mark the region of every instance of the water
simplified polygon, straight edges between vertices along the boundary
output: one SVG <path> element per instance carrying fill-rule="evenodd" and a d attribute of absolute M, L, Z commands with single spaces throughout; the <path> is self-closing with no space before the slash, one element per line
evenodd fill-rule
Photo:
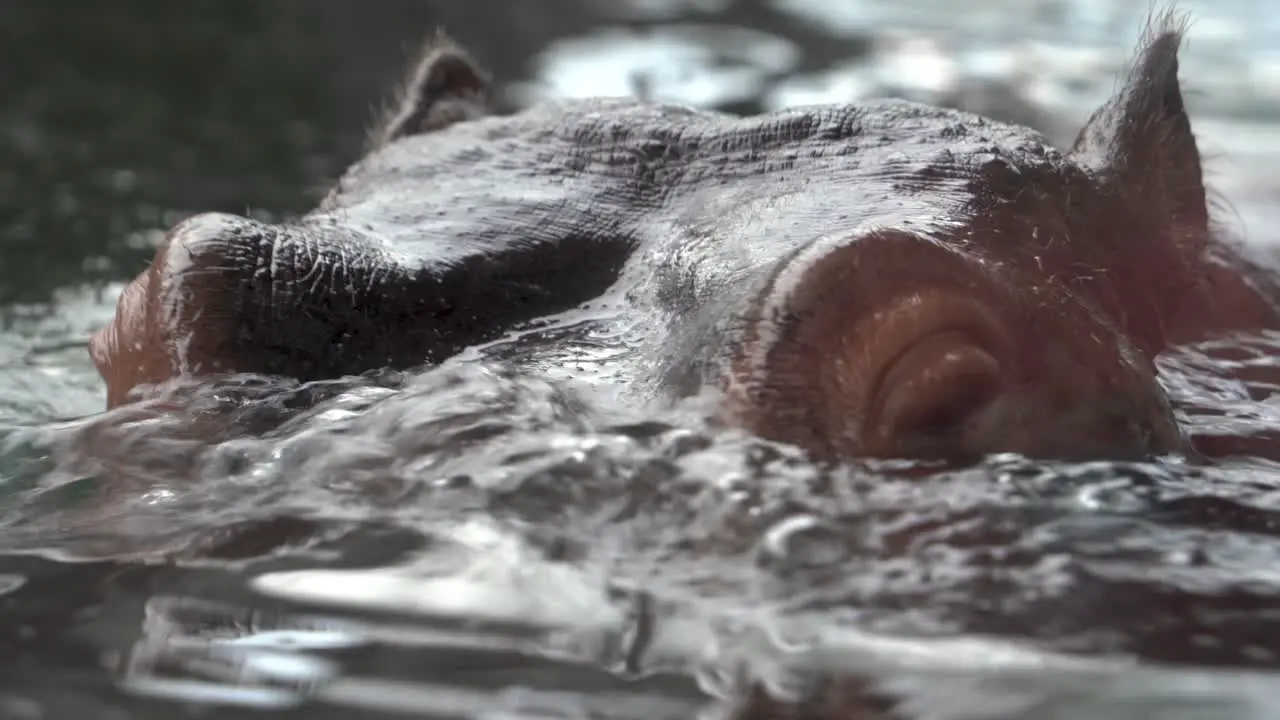
<path fill-rule="evenodd" d="M 298 387 L 251 378 L 186 389 L 183 415 L 154 416 L 136 408 L 98 416 L 104 395 L 82 347 L 167 225 L 198 209 L 281 217 L 304 211 L 357 153 L 374 108 L 422 31 L 443 23 L 495 71 L 508 109 L 547 95 L 630 94 L 744 111 L 889 93 L 970 107 L 1031 123 L 1062 140 L 1112 85 L 1142 18 L 1124 2 L 985 1 L 957 15 L 941 3 L 689 0 L 358 3 L 328 0 L 48 3 L 14 0 L 0 5 L 5 101 L 0 107 L 0 296 L 6 328 L 0 345 L 0 718 L 336 717 L 600 718 L 781 717 L 762 697 L 743 704 L 746 686 L 846 703 L 867 715 L 893 704 L 907 718 L 1277 717 L 1280 574 L 1280 475 L 1274 462 L 1244 459 L 1206 468 L 1178 463 L 1044 465 L 1004 457 L 956 474 L 882 464 L 816 468 L 791 449 L 703 425 L 696 403 L 659 412 L 620 408 L 606 390 L 562 378 L 518 377 L 498 366 L 456 361 L 420 377 L 384 376 Z M 1198 18 L 1183 69 L 1214 186 L 1231 202 L 1225 219 L 1255 243 L 1274 243 L 1280 16 L 1268 2 L 1184 3 Z M 1270 389 L 1220 380 L 1224 362 L 1275 363 L 1280 337 L 1262 336 L 1232 346 L 1188 348 L 1164 359 L 1165 381 L 1193 433 L 1273 442 L 1280 412 Z M 233 407 L 240 432 L 200 440 L 190 429 Z"/>

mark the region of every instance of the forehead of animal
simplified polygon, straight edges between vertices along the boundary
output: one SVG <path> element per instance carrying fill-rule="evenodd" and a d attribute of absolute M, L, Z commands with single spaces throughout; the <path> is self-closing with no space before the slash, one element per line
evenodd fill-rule
<path fill-rule="evenodd" d="M 340 183 L 334 200 L 349 206 L 368 199 L 388 200 L 403 190 L 428 203 L 434 198 L 453 203 L 465 198 L 528 201 L 595 191 L 632 206 L 659 205 L 677 196 L 702 195 L 701 202 L 732 206 L 752 197 L 833 186 L 858 196 L 858 191 L 909 193 L 973 178 L 975 170 L 992 161 L 1021 168 L 1057 167 L 1062 157 L 1039 132 L 963 112 L 898 101 L 800 108 L 746 117 L 617 99 L 597 99 L 541 105 L 514 116 L 483 118 L 451 126 L 436 132 L 402 137 L 378 149 L 352 167 Z"/>
<path fill-rule="evenodd" d="M 311 220 L 361 229 L 405 257 L 448 261 L 494 253 L 523 252 L 541 245 L 539 262 L 550 262 L 561 252 L 581 252 L 581 242 L 622 242 L 635 250 L 639 272 L 680 297 L 712 295 L 782 262 L 821 237 L 852 241 L 865 230 L 895 229 L 935 237 L 962 235 L 979 199 L 990 199 L 989 167 L 1016 169 L 1019 176 L 1052 176 L 1064 160 L 1038 132 L 962 112 L 897 101 L 802 108 L 743 118 L 718 113 L 614 99 L 542 104 L 515 116 L 474 119 L 433 132 L 397 138 L 355 165 Z M 1000 194 L 1016 194 L 1017 187 L 1001 185 Z"/>

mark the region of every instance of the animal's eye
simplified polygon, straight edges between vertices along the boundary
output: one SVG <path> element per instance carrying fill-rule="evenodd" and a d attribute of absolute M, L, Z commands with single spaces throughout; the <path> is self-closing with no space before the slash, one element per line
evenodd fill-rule
<path fill-rule="evenodd" d="M 940 439 L 958 427 L 993 400 L 1002 389 L 1002 369 L 998 360 L 970 335 L 953 330 L 934 333 L 913 343 L 888 363 L 873 391 L 875 399 L 867 419 L 867 430 L 892 446 L 903 440 L 929 438 Z"/>

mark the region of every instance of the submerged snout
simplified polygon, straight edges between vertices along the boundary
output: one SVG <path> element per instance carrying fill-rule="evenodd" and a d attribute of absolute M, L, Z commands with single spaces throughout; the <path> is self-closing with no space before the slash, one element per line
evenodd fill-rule
<path fill-rule="evenodd" d="M 160 367 L 164 363 L 153 338 L 154 319 L 150 315 L 148 298 L 152 296 L 153 269 L 148 268 L 122 289 L 113 318 L 89 339 L 88 348 L 90 356 L 106 387 L 108 409 L 124 404 L 132 390 L 139 385 L 163 381 L 166 374 Z"/>
<path fill-rule="evenodd" d="M 240 267 L 254 268 L 251 256 L 242 261 L 237 255 L 248 255 L 243 248 L 249 243 L 243 230 L 251 221 L 231 215 L 208 213 L 194 216 L 171 228 L 150 264 L 121 291 L 114 317 L 88 340 L 88 351 L 106 386 L 108 409 L 125 404 L 136 387 L 161 383 L 195 371 L 219 371 L 217 363 L 201 363 L 207 338 L 224 330 L 220 324 L 230 304 L 229 293 L 214 294 L 214 285 Z"/>

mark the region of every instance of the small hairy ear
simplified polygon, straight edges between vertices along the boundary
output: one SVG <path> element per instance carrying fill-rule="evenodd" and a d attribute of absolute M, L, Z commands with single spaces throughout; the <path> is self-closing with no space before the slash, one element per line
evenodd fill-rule
<path fill-rule="evenodd" d="M 489 78 L 467 52 L 442 32 L 438 30 L 426 43 L 399 92 L 387 118 L 372 138 L 374 147 L 386 144 L 402 137 L 438 131 L 456 123 L 484 116 L 487 112 Z"/>
<path fill-rule="evenodd" d="M 1185 30 L 1186 20 L 1170 12 L 1153 19 L 1136 61 L 1120 90 L 1089 119 L 1072 148 L 1073 160 L 1116 183 L 1126 193 L 1141 193 L 1145 205 L 1162 207 L 1171 220 L 1171 235 L 1188 252 L 1199 253 L 1208 237 L 1208 215 L 1200 155 L 1184 105 L 1178 77 L 1178 54 Z"/>

